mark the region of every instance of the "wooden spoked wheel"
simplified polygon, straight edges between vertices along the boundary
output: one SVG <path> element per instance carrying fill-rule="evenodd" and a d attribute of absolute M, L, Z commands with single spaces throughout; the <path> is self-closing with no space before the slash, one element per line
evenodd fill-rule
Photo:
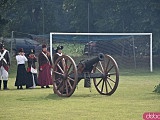
<path fill-rule="evenodd" d="M 109 55 L 103 55 L 105 56 L 103 61 L 99 61 L 99 62 L 95 64 L 92 72 L 94 73 L 98 73 L 103 74 L 103 77 L 101 78 L 93 78 L 93 80 L 95 87 L 100 94 L 105 95 L 112 95 L 116 90 L 118 86 L 119 80 L 119 71 L 118 66 L 115 60 Z"/>
<path fill-rule="evenodd" d="M 71 57 L 66 55 L 63 55 L 61 56 L 56 60 L 53 68 L 53 72 L 52 76 L 53 80 L 53 87 L 54 93 L 55 93 L 59 96 L 68 97 L 72 95 L 75 90 L 77 83 L 77 77 L 78 79 L 77 73 L 77 69 L 76 65 L 74 61 Z"/>

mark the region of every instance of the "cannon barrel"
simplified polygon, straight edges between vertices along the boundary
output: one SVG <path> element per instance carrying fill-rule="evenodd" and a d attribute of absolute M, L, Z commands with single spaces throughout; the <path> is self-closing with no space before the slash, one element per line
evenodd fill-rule
<path fill-rule="evenodd" d="M 100 62 L 98 61 L 102 61 L 106 58 L 105 57 L 103 53 L 99 53 L 97 57 L 92 58 L 88 60 L 81 61 L 78 65 L 77 67 L 78 69 L 78 73 L 89 72 L 91 72 L 93 68 L 93 66 L 94 64 Z"/>
<path fill-rule="evenodd" d="M 104 59 L 104 54 L 103 53 L 99 53 L 98 56 L 88 60 L 82 61 L 82 63 L 84 67 L 84 68 L 92 66 L 96 63 L 100 61 L 103 61 Z"/>

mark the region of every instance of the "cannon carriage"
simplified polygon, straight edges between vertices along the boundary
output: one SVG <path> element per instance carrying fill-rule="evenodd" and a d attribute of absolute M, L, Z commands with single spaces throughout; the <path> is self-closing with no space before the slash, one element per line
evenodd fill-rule
<path fill-rule="evenodd" d="M 92 58 L 88 60 L 80 61 L 81 62 L 77 65 L 76 65 L 74 60 L 69 56 L 67 55 L 63 55 L 58 58 L 55 62 L 53 69 L 52 77 L 53 79 L 53 86 L 54 94 L 55 92 L 58 96 L 69 97 L 74 93 L 76 87 L 81 80 L 84 79 L 84 87 L 90 87 L 91 85 L 91 80 L 93 80 L 94 85 L 96 89 L 100 94 L 105 95 L 112 95 L 116 90 L 118 86 L 119 80 L 119 71 L 118 66 L 115 60 L 109 55 L 101 53 L 100 52 L 97 56 Z"/>

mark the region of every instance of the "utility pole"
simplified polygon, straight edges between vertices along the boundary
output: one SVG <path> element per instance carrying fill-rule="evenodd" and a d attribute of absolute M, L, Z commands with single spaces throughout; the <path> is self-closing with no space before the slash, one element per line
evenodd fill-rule
<path fill-rule="evenodd" d="M 89 0 L 87 1 L 88 3 L 88 7 L 87 12 L 88 10 L 87 14 L 88 12 L 88 34 L 90 32 L 90 12 L 89 14 L 90 10 L 89 12 L 90 4 L 89 3 L 90 1 Z M 90 56 L 91 50 L 89 49 L 91 49 L 89 44 L 88 49 L 88 56 Z M 91 36 L 88 35 L 88 43 L 90 39 L 89 37 Z"/>
<path fill-rule="evenodd" d="M 12 31 L 11 34 L 11 39 L 10 43 L 11 41 L 10 52 L 11 57 L 10 58 L 10 62 L 11 62 L 13 54 L 13 49 L 12 44 L 13 46 L 13 42 L 14 38 L 13 40 L 14 35 L 14 31 Z"/>
<path fill-rule="evenodd" d="M 42 11 L 43 23 L 43 41 L 44 39 L 44 34 L 45 30 L 44 19 L 44 0 L 41 0 L 42 6 Z"/>

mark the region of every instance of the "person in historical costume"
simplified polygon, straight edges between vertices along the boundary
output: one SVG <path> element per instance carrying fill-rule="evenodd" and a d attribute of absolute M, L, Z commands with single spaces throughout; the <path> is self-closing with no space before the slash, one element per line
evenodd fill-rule
<path fill-rule="evenodd" d="M 2 43 L 0 43 L 0 88 L 1 90 L 2 79 L 3 81 L 3 88 L 4 90 L 8 90 L 7 83 L 8 85 L 8 75 L 9 77 L 8 72 L 10 65 L 10 58 L 9 51 L 4 48 L 4 44 Z"/>
<path fill-rule="evenodd" d="M 59 57 L 63 55 L 62 50 L 63 49 L 63 46 L 61 46 L 60 45 L 56 48 L 56 50 L 55 50 L 55 54 L 53 55 L 53 62 L 54 62 L 54 65 L 56 61 Z M 55 77 L 55 79 L 57 83 L 56 83 L 57 85 L 61 83 L 61 79 L 59 79 L 59 75 L 57 73 Z M 58 73 L 62 73 L 62 72 L 59 67 L 56 67 L 56 69 L 55 69 Z M 62 60 L 61 62 L 59 62 L 60 67 L 63 69 L 63 62 L 62 61 L 64 61 Z M 55 88 L 54 89 L 55 89 Z M 55 90 L 54 91 L 55 91 Z"/>
<path fill-rule="evenodd" d="M 28 57 L 28 66 L 27 71 L 28 79 L 26 83 L 26 88 L 36 88 L 37 84 L 38 86 L 37 75 L 37 71 L 36 64 L 35 64 L 37 61 L 37 59 L 35 55 L 35 50 L 31 49 Z"/>
<path fill-rule="evenodd" d="M 59 58 L 57 57 L 62 56 L 62 52 L 63 46 L 58 46 L 56 50 L 54 51 L 56 52 L 53 57 L 53 60 L 55 64 L 55 61 Z"/>
<path fill-rule="evenodd" d="M 46 87 L 47 88 L 51 88 L 48 86 L 53 84 L 51 73 L 52 65 L 52 63 L 50 54 L 47 50 L 47 47 L 44 43 L 42 46 L 42 50 L 38 56 L 39 69 L 38 80 L 38 84 L 42 87 L 40 88 L 44 88 L 45 85 Z"/>
<path fill-rule="evenodd" d="M 53 59 L 54 65 L 55 63 L 58 58 L 59 57 L 63 55 L 62 50 L 63 50 L 63 46 L 60 46 L 60 45 L 56 48 L 55 53 L 53 56 Z M 63 68 L 63 62 L 61 62 L 63 61 L 59 62 L 60 67 Z M 61 70 L 57 67 L 57 72 L 60 72 L 61 74 Z"/>
<path fill-rule="evenodd" d="M 20 48 L 19 51 L 18 55 L 16 55 L 17 65 L 17 74 L 15 84 L 16 87 L 17 85 L 17 89 L 23 89 L 23 87 L 21 86 L 26 85 L 26 81 L 28 80 L 27 72 L 25 66 L 25 62 L 27 62 L 28 61 L 25 55 L 23 48 Z"/>

